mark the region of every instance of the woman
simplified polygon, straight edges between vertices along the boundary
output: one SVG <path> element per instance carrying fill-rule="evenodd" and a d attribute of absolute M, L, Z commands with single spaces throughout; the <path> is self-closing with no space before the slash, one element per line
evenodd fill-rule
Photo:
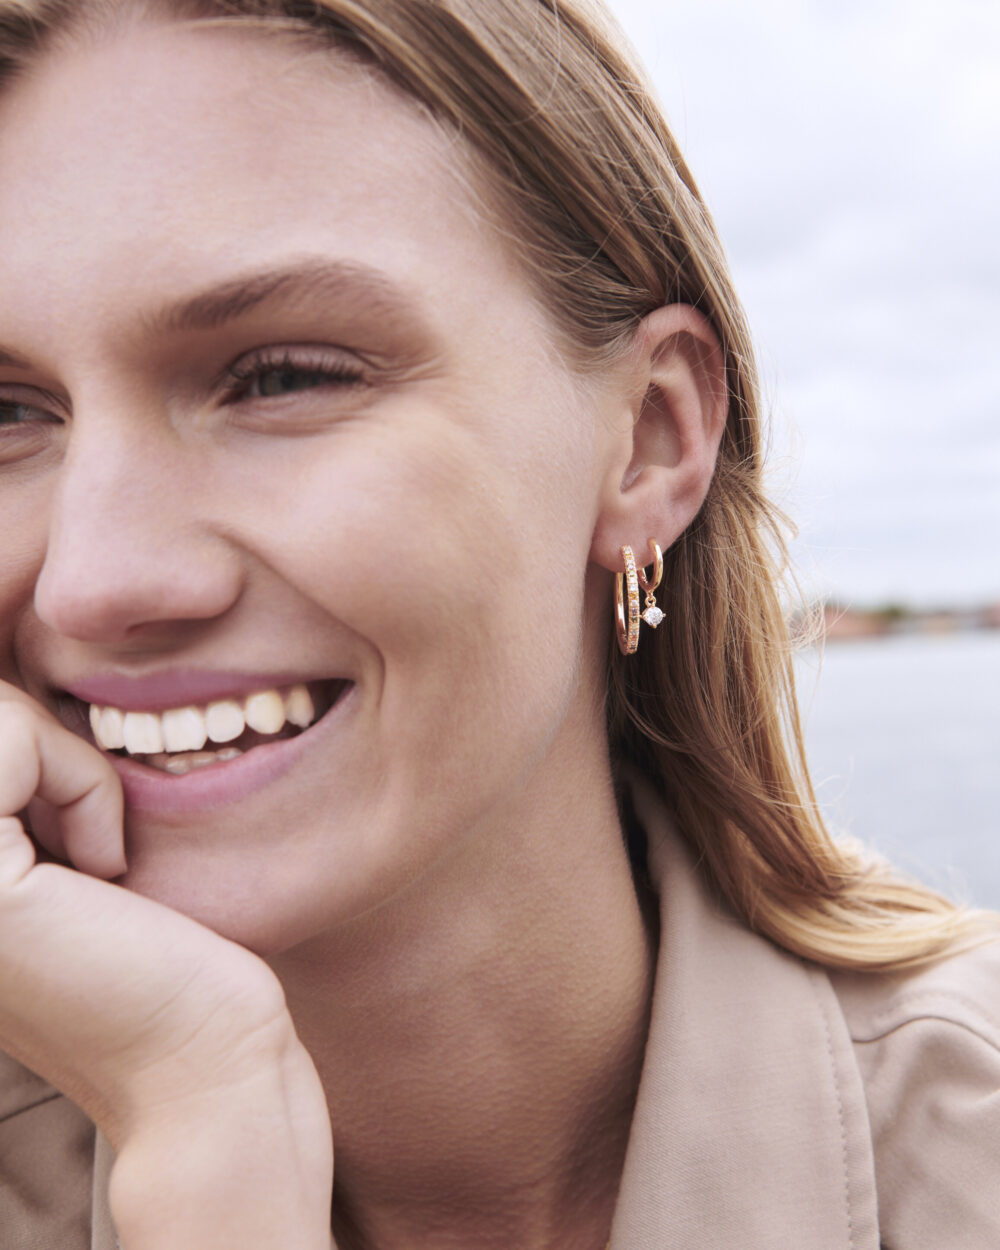
<path fill-rule="evenodd" d="M 3 1246 L 170 1250 L 428 1247 L 845 1247 L 994 1246 L 1000 1215 L 993 1187 L 1000 1037 L 985 1002 L 1000 982 L 987 922 L 876 871 L 824 834 L 803 767 L 775 569 L 776 523 L 761 491 L 759 410 L 750 344 L 709 217 L 636 69 L 595 7 L 536 3 L 0 0 L 0 489 L 8 538 L 1 580 L 5 678 L 0 714 L 0 1048 L 7 1050 L 1 1142 Z"/>

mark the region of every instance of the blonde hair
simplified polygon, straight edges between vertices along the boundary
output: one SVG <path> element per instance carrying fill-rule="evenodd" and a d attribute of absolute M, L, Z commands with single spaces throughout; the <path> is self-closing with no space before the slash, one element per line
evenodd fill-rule
<path fill-rule="evenodd" d="M 366 60 L 464 138 L 498 202 L 510 236 L 581 368 L 598 370 L 621 352 L 643 317 L 661 304 L 688 302 L 709 318 L 724 348 L 731 404 L 716 471 L 699 516 L 667 554 L 663 596 L 669 610 L 655 642 L 627 660 L 611 648 L 607 722 L 614 760 L 635 763 L 661 791 L 711 886 L 750 927 L 799 955 L 836 968 L 879 969 L 919 964 L 979 939 L 995 925 L 988 915 L 957 907 L 924 887 L 898 879 L 855 848 L 831 838 L 821 820 L 805 763 L 786 620 L 779 593 L 784 564 L 783 525 L 762 489 L 762 414 L 752 341 L 710 216 L 640 69 L 600 4 L 587 0 L 0 0 L 0 81 L 19 71 L 55 37 L 149 11 L 185 18 L 255 22 L 320 39 Z"/>

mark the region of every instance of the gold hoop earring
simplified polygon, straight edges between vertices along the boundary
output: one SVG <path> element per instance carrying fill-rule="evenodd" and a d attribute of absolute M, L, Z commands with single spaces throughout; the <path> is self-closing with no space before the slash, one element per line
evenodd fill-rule
<path fill-rule="evenodd" d="M 637 574 L 638 582 L 646 593 L 645 608 L 642 614 L 642 619 L 653 629 L 657 628 L 664 618 L 664 612 L 657 606 L 654 593 L 661 583 L 663 575 L 663 563 L 662 552 L 655 539 L 650 538 L 647 543 L 654 557 L 653 568 L 653 575 L 648 579 L 643 568 L 638 569 Z"/>
<path fill-rule="evenodd" d="M 620 548 L 625 567 L 624 573 L 620 572 L 615 575 L 615 616 L 619 649 L 625 655 L 634 654 L 638 647 L 639 624 L 639 585 L 634 553 L 628 545 Z M 624 585 L 627 581 L 628 607 L 626 614 Z"/>

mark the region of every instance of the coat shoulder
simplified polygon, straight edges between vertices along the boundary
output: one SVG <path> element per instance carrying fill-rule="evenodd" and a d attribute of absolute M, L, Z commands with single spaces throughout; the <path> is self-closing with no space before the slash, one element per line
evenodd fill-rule
<path fill-rule="evenodd" d="M 1000 1051 L 1000 938 L 945 959 L 921 969 L 891 973 L 830 973 L 831 981 L 840 1001 L 851 1036 L 856 1044 L 872 1043 L 911 1023 L 933 1019 L 976 1035 L 988 1046 Z"/>
<path fill-rule="evenodd" d="M 880 1226 L 883 1245 L 910 1250 L 936 1250 L 945 1245 L 960 1250 L 994 1250 L 1000 1243 L 1000 1189 L 995 1182 L 1000 1161 L 1000 940 L 915 971 L 889 974 L 831 973 L 830 978 L 844 1014 L 864 1086 L 874 1150 Z"/>

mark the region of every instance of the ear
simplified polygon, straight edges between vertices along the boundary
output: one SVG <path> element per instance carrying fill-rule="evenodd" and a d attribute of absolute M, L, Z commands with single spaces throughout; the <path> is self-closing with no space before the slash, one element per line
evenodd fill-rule
<path fill-rule="evenodd" d="M 713 474 L 728 407 L 728 392 L 722 348 L 708 320 L 690 305 L 676 304 L 657 309 L 643 320 L 637 331 L 620 394 L 623 420 L 617 429 L 593 538 L 590 560 L 612 571 L 621 571 L 621 545 L 632 546 L 639 564 L 649 563 L 648 539 L 655 538 L 665 552 L 691 523 L 703 503 Z"/>

